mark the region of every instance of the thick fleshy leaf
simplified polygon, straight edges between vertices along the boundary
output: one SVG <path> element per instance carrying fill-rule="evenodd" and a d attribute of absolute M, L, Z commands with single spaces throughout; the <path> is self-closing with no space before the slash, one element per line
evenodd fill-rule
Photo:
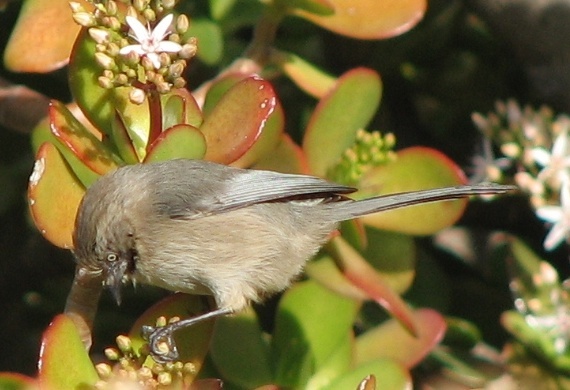
<path fill-rule="evenodd" d="M 327 364 L 332 355 L 339 349 L 341 344 L 348 342 L 347 337 L 352 331 L 352 327 L 359 305 L 356 301 L 341 297 L 323 288 L 313 281 L 308 281 L 297 284 L 286 292 L 279 304 L 271 347 L 271 352 L 276 384 L 287 387 L 303 387 L 311 375 Z"/>
<path fill-rule="evenodd" d="M 128 164 L 135 164 L 140 162 L 139 158 L 133 145 L 121 113 L 117 110 L 111 129 L 110 136 L 112 143 L 122 160 Z"/>
<path fill-rule="evenodd" d="M 215 366 L 224 379 L 243 388 L 254 388 L 271 382 L 272 375 L 269 363 L 269 345 L 264 339 L 255 312 L 251 309 L 232 317 L 222 317 L 217 320 L 215 332 L 212 341 L 210 355 Z"/>
<path fill-rule="evenodd" d="M 320 15 L 300 9 L 292 9 L 293 13 L 311 21 L 320 26 L 331 31 L 354 38 L 363 39 L 378 39 L 387 38 L 402 34 L 412 28 L 423 18 L 427 5 L 427 0 L 401 0 L 397 1 L 383 0 L 360 0 L 356 2 L 352 0 L 328 0 L 332 5 L 335 11 L 333 15 Z"/>
<path fill-rule="evenodd" d="M 249 150 L 259 137 L 264 129 L 268 116 L 273 112 L 276 104 L 276 96 L 270 83 L 256 77 L 250 77 L 241 81 L 226 92 L 210 114 L 205 119 L 200 129 L 206 138 L 207 148 L 205 159 L 211 161 L 227 164 L 237 160 Z"/>
<path fill-rule="evenodd" d="M 202 314 L 211 310 L 212 305 L 208 303 L 209 299 L 203 296 L 176 293 L 162 300 L 151 307 L 141 316 L 137 320 L 131 329 L 129 336 L 132 341 L 133 348 L 136 352 L 142 347 L 145 342 L 141 336 L 141 330 L 144 325 L 155 326 L 156 319 L 163 316 L 169 319 L 176 316 L 182 319 Z M 194 325 L 175 332 L 174 336 L 178 349 L 180 355 L 179 360 L 183 362 L 189 362 L 193 364 L 196 369 L 196 374 L 199 372 L 207 352 L 213 332 L 215 320 L 211 320 L 203 321 Z M 152 367 L 154 360 L 149 356 L 145 362 L 145 365 Z"/>
<path fill-rule="evenodd" d="M 346 278 L 369 297 L 383 307 L 393 316 L 404 325 L 408 332 L 412 334 L 416 334 L 418 324 L 415 323 L 413 312 L 410 308 L 395 291 L 391 289 L 387 281 L 364 259 L 360 253 L 340 237 L 335 237 L 329 243 L 327 247 L 336 261 Z"/>
<path fill-rule="evenodd" d="M 100 175 L 103 175 L 117 168 L 120 160 L 98 139 L 79 122 L 62 103 L 56 101 L 52 101 L 49 108 L 50 128 L 52 132 L 59 141 L 68 148 L 88 167 L 94 172 Z"/>
<path fill-rule="evenodd" d="M 86 189 L 101 176 L 88 167 L 65 145 L 61 143 L 58 139 L 52 132 L 50 128 L 49 118 L 47 117 L 39 123 L 33 131 L 31 140 L 34 151 L 37 152 L 42 145 L 47 142 L 53 144 L 60 152 L 77 178 Z"/>
<path fill-rule="evenodd" d="M 202 107 L 202 111 L 204 116 L 205 117 L 209 116 L 213 110 L 227 91 L 239 82 L 243 80 L 249 76 L 241 73 L 230 73 L 213 81 L 211 85 L 208 88 L 206 95 L 204 99 L 204 103 Z"/>
<path fill-rule="evenodd" d="M 49 143 L 44 143 L 38 151 L 33 173 L 30 178 L 28 190 L 28 198 L 32 217 L 37 227 L 44 237 L 57 246 L 64 248 L 72 248 L 72 235 L 74 227 L 75 218 L 79 204 L 86 190 L 79 182 L 55 146 Z"/>
<path fill-rule="evenodd" d="M 413 312 L 414 319 L 417 325 L 417 337 L 413 336 L 395 320 L 389 320 L 357 337 L 355 349 L 355 364 L 360 364 L 382 358 L 392 359 L 409 368 L 414 366 L 419 362 L 440 342 L 444 335 L 447 324 L 441 314 L 431 309 L 420 309 Z"/>
<path fill-rule="evenodd" d="M 185 88 L 173 90 L 171 94 L 161 96 L 163 107 L 163 131 L 177 124 L 188 124 L 195 127 L 199 127 L 203 122 L 202 112 L 192 94 Z"/>
<path fill-rule="evenodd" d="M 80 388 L 87 388 L 93 386 L 99 378 L 84 346 L 81 340 L 78 332 L 72 320 L 65 315 L 57 315 L 43 335 L 38 366 L 39 371 L 38 376 L 40 388 L 45 389 L 51 389 L 72 390 Z"/>
<path fill-rule="evenodd" d="M 327 386 L 340 376 L 342 374 L 352 369 L 354 342 L 354 335 L 351 333 L 346 333 L 346 341 L 340 342 L 337 348 L 326 362 L 320 367 L 315 374 L 311 376 L 305 387 L 307 389 L 321 389 Z"/>
<path fill-rule="evenodd" d="M 354 145 L 357 130 L 363 128 L 369 123 L 379 106 L 382 88 L 380 78 L 375 71 L 364 68 L 356 68 L 341 76 L 333 90 L 328 93 L 318 104 L 309 122 L 303 141 L 303 149 L 306 154 L 311 171 L 314 175 L 325 177 L 329 169 L 338 162 L 343 152 Z"/>
<path fill-rule="evenodd" d="M 278 52 L 272 57 L 274 62 L 278 64 L 284 73 L 301 89 L 308 94 L 316 98 L 321 98 L 327 94 L 335 85 L 335 78 L 296 55 L 288 52 Z"/>
<path fill-rule="evenodd" d="M 53 0 L 49 1 L 37 0 L 26 0 L 22 8 L 17 23 L 12 33 L 4 54 L 4 64 L 10 70 L 16 72 L 26 72 L 45 73 L 53 71 L 66 65 L 76 36 L 81 28 L 73 20 L 68 0 Z M 85 1 L 79 0 L 79 3 L 87 9 L 93 8 Z"/>
<path fill-rule="evenodd" d="M 415 274 L 416 256 L 416 247 L 414 239 L 410 236 L 392 232 L 378 230 L 371 228 L 366 228 L 368 245 L 362 252 L 363 256 L 383 277 L 390 288 L 398 294 L 402 294 L 410 287 L 413 282 Z"/>
<path fill-rule="evenodd" d="M 465 184 L 466 180 L 464 174 L 458 166 L 446 156 L 437 150 L 425 147 L 410 147 L 397 152 L 396 160 L 385 165 L 371 169 L 361 179 L 358 185 L 359 191 L 353 196 L 360 199 L 380 195 Z M 367 225 L 382 229 L 417 235 L 429 235 L 453 224 L 460 218 L 467 204 L 466 198 L 452 201 L 438 202 L 383 212 L 362 217 L 362 221 Z"/>
<path fill-rule="evenodd" d="M 252 168 L 256 169 L 270 170 L 284 173 L 299 173 L 308 174 L 309 170 L 305 155 L 300 147 L 286 134 L 282 134 L 281 140 L 278 146 L 270 153 L 263 156 Z"/>
<path fill-rule="evenodd" d="M 257 140 L 245 154 L 231 164 L 232 166 L 245 168 L 251 166 L 266 156 L 272 155 L 280 142 L 281 141 L 284 128 L 285 120 L 283 109 L 280 103 L 276 101 L 275 109 L 269 116 L 262 132 Z"/>
<path fill-rule="evenodd" d="M 18 373 L 12 372 L 0 372 L 0 389 L 7 390 L 32 390 L 39 389 L 35 379 Z"/>
<path fill-rule="evenodd" d="M 180 124 L 182 125 L 176 125 L 164 132 L 153 142 L 145 159 L 145 162 L 149 162 L 164 161 L 178 158 L 195 159 L 200 159 L 205 155 L 206 149 L 206 142 L 202 133 L 193 126 Z"/>
<path fill-rule="evenodd" d="M 412 381 L 410 373 L 401 364 L 389 359 L 378 359 L 361 365 L 340 377 L 330 385 L 323 388 L 323 390 L 344 390 L 351 389 L 358 390 L 363 388 L 359 386 L 363 381 L 371 375 L 375 378 L 376 387 L 371 387 L 372 389 L 391 390 L 402 390 L 412 388 Z"/>
<path fill-rule="evenodd" d="M 327 255 L 319 255 L 319 256 L 306 264 L 305 273 L 314 280 L 330 290 L 336 293 L 349 298 L 363 301 L 368 299 L 368 295 L 363 291 L 354 285 L 340 270 L 331 256 Z"/>

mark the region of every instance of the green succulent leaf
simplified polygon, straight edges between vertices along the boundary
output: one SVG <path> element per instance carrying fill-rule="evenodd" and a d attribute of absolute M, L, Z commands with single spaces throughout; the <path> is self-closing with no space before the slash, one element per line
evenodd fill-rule
<path fill-rule="evenodd" d="M 341 297 L 322 287 L 314 281 L 307 281 L 297 284 L 286 293 L 280 302 L 277 314 L 274 335 L 271 346 L 271 355 L 276 383 L 283 386 L 302 387 L 312 375 L 326 365 L 333 354 L 340 348 L 342 344 L 348 342 L 347 334 L 351 334 L 354 320 L 360 304 L 353 300 Z"/>
<path fill-rule="evenodd" d="M 38 380 L 41 388 L 50 389 L 72 390 L 84 387 L 85 388 L 93 386 L 99 378 L 80 337 L 79 333 L 72 320 L 65 315 L 57 315 L 44 333 L 42 339 L 42 344 L 38 366 L 39 367 Z"/>
<path fill-rule="evenodd" d="M 361 382 L 370 375 L 374 375 L 376 384 L 378 389 L 387 390 L 402 390 L 412 388 L 412 383 L 411 376 L 407 369 L 397 362 L 389 359 L 378 359 L 360 365 L 341 376 L 328 386 L 324 387 L 323 390 L 335 390 L 358 389 Z"/>
<path fill-rule="evenodd" d="M 195 159 L 200 159 L 204 157 L 206 150 L 206 141 L 202 133 L 194 127 L 189 125 L 180 124 L 176 125 L 161 133 L 157 139 L 153 142 L 145 159 L 145 162 L 152 162 L 169 160 L 178 158 Z"/>
<path fill-rule="evenodd" d="M 272 375 L 269 363 L 269 345 L 263 338 L 256 314 L 250 309 L 233 317 L 223 317 L 218 319 L 211 346 L 210 355 L 218 371 L 228 381 L 244 388 L 253 388 L 272 382 Z"/>
<path fill-rule="evenodd" d="M 325 177 L 329 169 L 339 162 L 342 153 L 353 145 L 356 139 L 356 132 L 368 124 L 377 110 L 380 102 L 382 85 L 378 74 L 374 71 L 364 68 L 356 68 L 346 73 L 339 78 L 336 85 L 318 104 L 308 124 L 303 141 L 303 147 L 312 173 L 318 176 Z"/>

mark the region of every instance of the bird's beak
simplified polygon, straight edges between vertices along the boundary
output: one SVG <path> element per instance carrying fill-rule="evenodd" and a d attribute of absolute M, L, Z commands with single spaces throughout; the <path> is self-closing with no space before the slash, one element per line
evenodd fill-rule
<path fill-rule="evenodd" d="M 127 261 L 118 260 L 118 261 L 112 263 L 107 266 L 106 273 L 105 284 L 112 294 L 118 305 L 122 304 L 121 303 L 121 290 L 124 279 L 125 272 L 127 268 Z"/>

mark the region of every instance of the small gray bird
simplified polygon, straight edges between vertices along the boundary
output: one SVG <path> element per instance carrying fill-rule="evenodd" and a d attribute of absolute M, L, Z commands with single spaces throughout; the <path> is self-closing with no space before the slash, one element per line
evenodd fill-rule
<path fill-rule="evenodd" d="M 372 213 L 428 202 L 455 199 L 471 195 L 504 193 L 515 187 L 492 184 L 460 186 L 397 194 L 356 201 L 345 196 L 357 189 L 328 182 L 318 177 L 234 168 L 205 161 L 180 159 L 163 162 L 125 166 L 101 178 L 88 189 L 79 208 L 74 231 L 74 252 L 77 263 L 76 283 L 79 287 L 107 285 L 119 304 L 122 283 L 129 281 L 153 285 L 174 291 L 195 294 L 210 294 L 215 298 L 217 310 L 156 329 L 145 329 L 153 354 L 158 361 L 174 360 L 178 355 L 172 336 L 175 330 L 212 317 L 241 311 L 251 302 L 258 302 L 267 296 L 284 290 L 301 271 L 306 261 L 312 257 L 326 241 L 339 222 Z M 76 298 L 71 293 L 65 310 L 71 312 L 99 297 Z M 169 353 L 160 353 L 158 344 L 166 341 L 170 347 Z"/>

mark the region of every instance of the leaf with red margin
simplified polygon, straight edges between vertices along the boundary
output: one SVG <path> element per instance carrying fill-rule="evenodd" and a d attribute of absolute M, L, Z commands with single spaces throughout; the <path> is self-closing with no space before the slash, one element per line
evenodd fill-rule
<path fill-rule="evenodd" d="M 12 372 L 0 372 L 0 389 L 9 390 L 34 390 L 38 389 L 38 385 L 35 379 L 18 373 Z"/>
<path fill-rule="evenodd" d="M 99 175 L 103 175 L 117 168 L 119 164 L 119 158 L 112 153 L 107 147 L 81 124 L 62 103 L 56 101 L 52 101 L 49 108 L 50 128 L 55 137 L 64 145 L 68 147 L 84 164 Z"/>
<path fill-rule="evenodd" d="M 187 89 L 175 89 L 170 95 L 161 95 L 163 110 L 163 131 L 177 124 L 188 124 L 198 128 L 201 125 L 203 120 L 201 111 L 196 101 Z"/>
<path fill-rule="evenodd" d="M 30 178 L 28 190 L 28 198 L 32 217 L 37 227 L 44 237 L 55 245 L 64 248 L 72 248 L 73 244 L 72 240 L 75 218 L 80 202 L 85 192 L 85 188 L 81 185 L 55 146 L 49 143 L 44 143 L 38 151 L 33 173 Z"/>
<path fill-rule="evenodd" d="M 115 117 L 111 125 L 111 129 L 110 136 L 115 147 L 121 158 L 128 164 L 135 164 L 140 162 L 124 122 L 122 114 L 118 111 L 115 112 Z"/>
<path fill-rule="evenodd" d="M 413 317 L 413 312 L 410 308 L 397 293 L 392 290 L 389 285 L 367 261 L 351 246 L 346 241 L 340 237 L 335 237 L 328 243 L 326 248 L 336 261 L 344 276 L 355 286 L 361 290 L 371 299 L 378 303 L 394 317 L 412 334 L 416 334 L 418 326 Z"/>
<path fill-rule="evenodd" d="M 360 364 L 382 358 L 393 359 L 408 368 L 415 366 L 419 362 L 442 340 L 446 329 L 446 322 L 442 315 L 433 309 L 418 309 L 413 312 L 414 322 L 418 324 L 416 337 L 412 336 L 396 320 L 390 320 L 358 336 L 356 340 L 355 351 L 355 364 Z"/>
<path fill-rule="evenodd" d="M 372 169 L 364 174 L 357 186 L 360 190 L 352 197 L 360 199 L 374 196 L 441 187 L 462 185 L 466 183 L 466 179 L 462 170 L 450 159 L 442 153 L 434 149 L 425 147 L 410 147 L 397 152 L 396 160 L 385 165 Z M 362 221 L 367 225 L 381 229 L 416 235 L 429 235 L 453 224 L 460 218 L 467 204 L 466 198 L 452 201 L 436 202 L 429 204 L 387 211 L 362 217 Z"/>
<path fill-rule="evenodd" d="M 396 1 L 384 0 L 328 0 L 336 11 L 331 15 L 321 15 L 296 8 L 291 9 L 292 13 L 308 20 L 326 29 L 349 37 L 361 39 L 384 39 L 402 34 L 414 27 L 424 16 L 427 6 L 427 0 L 400 0 Z"/>
<path fill-rule="evenodd" d="M 141 336 L 141 330 L 144 325 L 155 326 L 157 317 L 163 316 L 168 319 L 177 316 L 183 319 L 210 311 L 212 306 L 208 301 L 209 299 L 203 296 L 175 293 L 155 304 L 139 317 L 131 329 L 129 336 L 132 340 L 133 350 L 137 351 L 146 343 Z M 174 336 L 178 349 L 180 355 L 179 360 L 183 362 L 189 362 L 193 364 L 196 369 L 195 373 L 198 374 L 208 350 L 214 327 L 215 319 L 212 319 L 201 322 L 189 327 L 176 331 Z M 153 367 L 154 361 L 149 355 L 144 364 L 149 367 Z"/>
<path fill-rule="evenodd" d="M 308 124 L 303 141 L 303 146 L 312 174 L 322 177 L 326 177 L 328 170 L 338 162 L 342 154 L 346 150 L 354 145 L 357 130 L 365 127 L 370 121 L 377 110 L 380 102 L 382 87 L 381 80 L 375 71 L 364 68 L 356 68 L 345 73 L 338 80 L 336 85 L 318 104 Z"/>
<path fill-rule="evenodd" d="M 305 156 L 301 148 L 285 133 L 282 133 L 281 141 L 275 150 L 268 154 L 267 154 L 252 167 L 253 169 L 269 170 L 284 173 L 308 174 L 309 172 L 308 164 Z"/>
<path fill-rule="evenodd" d="M 78 332 L 72 320 L 65 315 L 57 315 L 43 335 L 38 366 L 39 368 L 38 379 L 41 389 L 55 389 L 64 390 L 69 389 L 88 388 L 94 385 L 99 378 L 84 346 L 81 340 Z"/>
<path fill-rule="evenodd" d="M 7 46 L 4 53 L 4 64 L 10 70 L 16 72 L 26 72 L 47 73 L 67 65 L 74 41 L 80 28 L 73 20 L 68 0 L 53 0 L 49 1 L 39 0 L 28 0 L 25 1 Z M 79 0 L 80 4 L 87 9 L 93 9 L 92 5 L 83 0 Z"/>
<path fill-rule="evenodd" d="M 144 161 L 149 162 L 164 161 L 178 158 L 195 159 L 200 159 L 205 156 L 206 148 L 206 142 L 202 133 L 194 127 L 189 125 L 182 124 L 176 125 L 161 133 L 151 146 L 147 155 Z"/>
<path fill-rule="evenodd" d="M 276 103 L 276 96 L 270 83 L 257 77 L 250 77 L 241 81 L 227 91 L 205 119 L 200 129 L 206 139 L 207 151 L 203 159 L 224 164 L 228 164 L 236 160 L 246 153 L 258 139 L 264 129 L 268 117 L 274 110 Z"/>

